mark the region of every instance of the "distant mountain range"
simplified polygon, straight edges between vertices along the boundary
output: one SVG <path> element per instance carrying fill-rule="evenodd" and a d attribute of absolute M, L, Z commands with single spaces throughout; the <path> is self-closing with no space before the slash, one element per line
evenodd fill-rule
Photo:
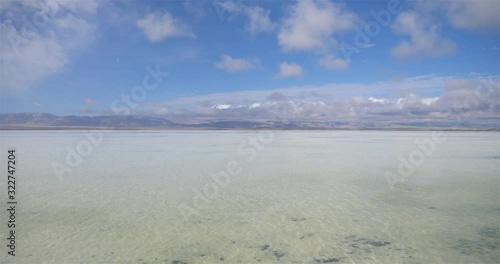
<path fill-rule="evenodd" d="M 214 120 L 191 123 L 175 122 L 162 117 L 140 116 L 77 116 L 73 115 L 67 116 L 60 116 L 44 113 L 14 113 L 10 114 L 0 114 L 0 129 L 6 130 L 21 129 L 139 129 L 155 129 L 159 130 L 176 129 L 216 129 L 220 130 L 243 129 L 294 129 L 301 130 L 338 129 L 361 130 L 366 129 L 389 130 L 491 130 L 500 131 L 499 119 L 491 120 L 485 123 L 463 123 L 458 126 L 452 122 L 438 121 L 391 122 L 349 121 L 272 121 L 274 120 L 260 121 L 222 120 Z"/>

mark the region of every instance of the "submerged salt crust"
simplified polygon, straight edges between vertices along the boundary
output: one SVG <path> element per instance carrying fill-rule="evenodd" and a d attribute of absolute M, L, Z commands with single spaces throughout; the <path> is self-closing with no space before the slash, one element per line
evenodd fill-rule
<path fill-rule="evenodd" d="M 398 176 L 398 166 L 419 149 L 415 142 L 432 138 L 432 132 L 340 131 L 275 131 L 259 136 L 260 131 L 178 131 L 146 132 L 136 131 L 102 132 L 102 142 L 92 147 L 91 153 L 81 159 L 81 163 L 58 177 L 52 168 L 55 163 L 64 164 L 68 151 L 87 139 L 81 131 L 0 131 L 2 176 L 6 173 L 7 148 L 15 147 L 18 155 L 17 178 L 17 245 L 15 257 L 7 255 L 7 248 L 3 245 L 1 263 L 298 263 L 499 263 L 500 171 L 499 132 L 443 132 L 447 140 L 435 145 L 435 149 L 410 173 L 391 188 L 385 176 L 388 172 Z M 7 216 L 2 213 L 2 236 L 5 243 Z M 7 200 L 4 192 L 0 202 L 4 207 Z"/>

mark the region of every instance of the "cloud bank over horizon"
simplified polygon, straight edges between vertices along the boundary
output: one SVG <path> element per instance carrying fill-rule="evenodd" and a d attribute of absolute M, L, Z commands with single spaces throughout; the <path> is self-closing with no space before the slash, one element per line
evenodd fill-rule
<path fill-rule="evenodd" d="M 330 84 L 319 86 L 293 87 L 270 90 L 253 90 L 182 97 L 169 102 L 150 104 L 136 114 L 158 115 L 179 120 L 187 119 L 246 120 L 272 120 L 278 117 L 291 121 L 373 120 L 382 120 L 403 121 L 407 120 L 486 119 L 498 118 L 500 111 L 500 76 L 476 76 L 466 79 L 453 76 L 420 76 L 397 81 L 390 81 L 367 84 L 360 83 Z"/>

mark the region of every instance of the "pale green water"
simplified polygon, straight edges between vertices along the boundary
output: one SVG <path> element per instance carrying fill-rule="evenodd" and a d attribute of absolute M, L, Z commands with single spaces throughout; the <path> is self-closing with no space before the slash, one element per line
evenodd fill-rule
<path fill-rule="evenodd" d="M 336 131 L 324 132 L 275 132 L 273 141 L 259 142 L 253 148 L 247 138 L 259 135 L 258 131 L 236 132 L 132 132 L 104 132 L 103 141 L 70 172 L 58 177 L 51 166 L 54 161 L 65 165 L 66 147 L 74 148 L 87 138 L 80 132 L 14 132 L 0 131 L 2 188 L 1 199 L 2 212 L 6 209 L 6 150 L 15 146 L 18 156 L 17 207 L 17 245 L 15 258 L 6 254 L 7 215 L 2 213 L 0 229 L 3 237 L 0 263 L 171 263 L 176 260 L 191 263 L 334 263 L 498 263 L 500 259 L 500 145 L 498 132 L 446 132 L 447 141 L 436 145 L 434 153 L 425 156 L 421 165 L 392 191 L 384 175 L 388 171 L 397 173 L 400 156 L 407 158 L 417 147 L 413 141 L 431 139 L 431 132 Z M 218 184 L 210 175 L 225 169 L 230 160 L 241 170 Z M 217 196 L 199 198 L 205 187 Z M 183 214 L 180 206 L 197 212 L 193 215 Z M 195 206 L 193 199 L 203 206 Z"/>

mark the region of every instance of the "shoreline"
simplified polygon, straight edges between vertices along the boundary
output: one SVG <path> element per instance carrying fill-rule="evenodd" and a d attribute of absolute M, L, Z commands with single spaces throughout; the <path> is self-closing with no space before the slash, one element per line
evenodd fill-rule
<path fill-rule="evenodd" d="M 106 128 L 83 126 L 67 126 L 63 127 L 47 126 L 32 126 L 28 127 L 22 126 L 17 126 L 13 127 L 0 127 L 0 131 L 64 131 L 87 130 L 121 131 L 133 130 L 136 131 L 255 131 L 264 130 L 287 131 L 435 131 L 458 132 L 500 132 L 500 129 L 492 128 L 440 128 L 436 127 L 422 128 L 411 127 L 377 128 L 292 128 L 288 129 L 276 128 L 224 128 L 202 127 L 125 127 L 110 127 Z"/>

